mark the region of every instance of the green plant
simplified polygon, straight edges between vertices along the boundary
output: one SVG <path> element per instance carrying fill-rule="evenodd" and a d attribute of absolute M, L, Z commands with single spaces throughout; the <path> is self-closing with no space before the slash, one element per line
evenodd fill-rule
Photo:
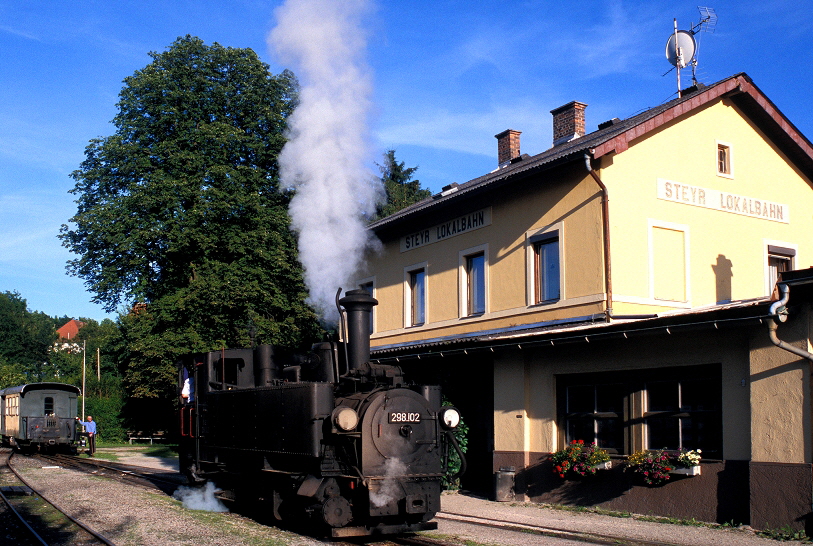
<path fill-rule="evenodd" d="M 701 450 L 688 450 L 682 449 L 676 453 L 671 453 L 665 449 L 661 450 L 645 450 L 636 452 L 629 456 L 625 470 L 631 470 L 641 474 L 648 485 L 659 485 L 671 479 L 669 473 L 676 468 L 691 468 L 700 464 Z"/>
<path fill-rule="evenodd" d="M 442 479 L 442 486 L 448 490 L 457 490 L 460 486 L 460 478 L 457 474 L 461 471 L 463 461 L 455 449 L 447 443 L 446 471 Z M 464 454 L 467 450 L 469 428 L 461 417 L 459 424 L 451 433 Z M 442 406 L 452 406 L 451 402 L 444 399 Z"/>
<path fill-rule="evenodd" d="M 597 469 L 597 465 L 609 461 L 610 457 L 607 451 L 597 447 L 595 443 L 586 445 L 583 440 L 574 440 L 563 449 L 551 454 L 550 459 L 553 464 L 553 472 L 562 478 L 591 475 L 595 474 Z"/>
<path fill-rule="evenodd" d="M 700 449 L 694 450 L 689 450 L 681 449 L 679 453 L 671 459 L 677 468 L 690 468 L 695 466 L 699 466 L 702 452 Z"/>
<path fill-rule="evenodd" d="M 766 538 L 779 541 L 798 541 L 806 543 L 810 543 L 810 539 L 804 530 L 796 530 L 787 525 L 779 529 L 767 529 L 756 531 L 756 535 Z"/>

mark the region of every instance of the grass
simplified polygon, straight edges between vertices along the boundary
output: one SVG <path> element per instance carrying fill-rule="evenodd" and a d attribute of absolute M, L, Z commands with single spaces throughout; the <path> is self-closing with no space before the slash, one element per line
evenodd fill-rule
<path fill-rule="evenodd" d="M 805 530 L 796 530 L 787 525 L 779 529 L 768 529 L 756 531 L 756 535 L 766 538 L 779 541 L 799 541 L 805 543 L 811 543 L 811 538 L 807 536 Z"/>

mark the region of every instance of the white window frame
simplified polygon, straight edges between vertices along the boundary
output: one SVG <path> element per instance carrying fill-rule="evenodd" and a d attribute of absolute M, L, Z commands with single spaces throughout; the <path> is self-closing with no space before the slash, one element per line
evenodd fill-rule
<path fill-rule="evenodd" d="M 691 293 L 690 234 L 689 225 L 648 219 L 648 270 L 649 296 L 651 301 L 662 302 L 666 302 L 674 304 L 686 304 L 691 305 L 692 298 Z M 667 300 L 655 297 L 655 266 L 654 239 L 653 232 L 654 228 L 669 229 L 669 230 L 680 231 L 684 233 L 684 262 L 685 294 L 686 300 L 682 302 L 678 300 Z"/>
<path fill-rule="evenodd" d="M 370 284 L 372 285 L 371 293 L 372 297 L 378 299 L 376 295 L 377 288 L 376 277 L 371 275 L 370 277 L 364 278 L 357 281 L 357 286 L 360 290 L 363 285 Z M 376 317 L 377 316 L 376 309 L 377 306 L 373 306 L 371 310 L 371 333 L 377 332 Z"/>
<path fill-rule="evenodd" d="M 429 275 L 428 262 L 424 261 L 410 265 L 404 268 L 404 274 L 403 289 L 404 298 L 403 302 L 404 306 L 403 323 L 405 328 L 415 328 L 429 323 L 428 295 L 429 289 Z M 424 322 L 421 324 L 413 324 L 412 307 L 412 295 L 411 274 L 419 270 L 424 270 L 424 297 L 423 301 L 424 317 Z"/>
<path fill-rule="evenodd" d="M 459 317 L 463 318 L 471 316 L 482 316 L 488 313 L 490 308 L 489 301 L 489 246 L 487 243 L 459 251 L 458 273 L 459 299 Z M 471 256 L 481 254 L 484 256 L 484 312 L 471 315 L 468 311 L 469 304 L 467 259 Z"/>
<path fill-rule="evenodd" d="M 526 270 L 526 304 L 528 307 L 554 305 L 566 299 L 565 270 L 566 268 L 565 263 L 564 240 L 565 234 L 563 221 L 548 226 L 527 231 L 525 235 Z M 555 232 L 558 239 L 559 263 L 559 296 L 558 300 L 537 303 L 536 286 L 536 268 L 535 243 L 533 240 L 546 235 L 553 235 Z"/>
<path fill-rule="evenodd" d="M 790 269 L 794 269 L 798 261 L 798 244 L 783 241 L 763 239 L 763 256 L 765 291 L 765 295 L 769 296 L 773 293 L 774 285 L 771 280 L 771 276 L 769 262 L 770 255 L 785 256 L 790 258 Z M 775 247 L 793 252 L 789 254 L 774 251 Z"/>
<path fill-rule="evenodd" d="M 716 140 L 715 151 L 715 169 L 718 176 L 726 178 L 733 179 L 734 175 L 733 148 L 732 143 Z M 727 150 L 728 173 L 721 172 L 719 168 L 719 151 L 720 147 L 725 147 Z"/>

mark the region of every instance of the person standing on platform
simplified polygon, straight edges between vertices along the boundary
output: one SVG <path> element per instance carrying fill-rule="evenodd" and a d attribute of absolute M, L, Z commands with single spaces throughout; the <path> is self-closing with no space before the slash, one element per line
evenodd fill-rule
<path fill-rule="evenodd" d="M 85 433 L 88 439 L 88 452 L 91 457 L 95 454 L 95 441 L 97 428 L 97 424 L 93 420 L 92 415 L 87 415 L 87 421 L 81 421 L 78 416 L 75 418 L 79 424 L 85 427 Z"/>

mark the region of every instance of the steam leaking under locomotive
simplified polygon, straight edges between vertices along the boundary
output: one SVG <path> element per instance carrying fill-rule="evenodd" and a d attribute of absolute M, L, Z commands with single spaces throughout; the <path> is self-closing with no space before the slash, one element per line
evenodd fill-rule
<path fill-rule="evenodd" d="M 449 449 L 458 449 L 452 433 L 460 418 L 455 408 L 441 406 L 441 392 L 438 386 L 408 384 L 400 367 L 370 363 L 369 316 L 377 301 L 362 290 L 349 291 L 339 302 L 347 314 L 346 343 L 325 342 L 314 345 L 308 355 L 294 355 L 267 344 L 253 349 L 228 349 L 187 357 L 179 363 L 179 385 L 190 384 L 191 396 L 180 408 L 180 467 L 192 484 L 212 478 L 228 486 L 237 499 L 263 504 L 277 522 L 307 520 L 334 537 L 407 532 L 437 528 L 432 519 L 440 507 L 441 480 L 445 472 Z"/>

